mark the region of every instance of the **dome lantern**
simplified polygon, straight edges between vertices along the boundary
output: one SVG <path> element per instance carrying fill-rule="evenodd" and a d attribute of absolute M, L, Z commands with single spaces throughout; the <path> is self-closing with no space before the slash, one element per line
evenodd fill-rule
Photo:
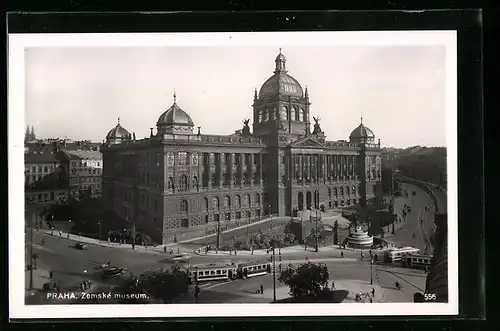
<path fill-rule="evenodd" d="M 281 48 L 279 53 L 275 60 L 275 68 L 274 75 L 265 81 L 261 88 L 259 92 L 259 99 L 270 97 L 276 97 L 280 95 L 285 96 L 289 96 L 295 98 L 303 98 L 304 94 L 301 86 L 298 81 L 288 74 L 286 68 L 286 60 L 285 56 L 281 52 Z"/>

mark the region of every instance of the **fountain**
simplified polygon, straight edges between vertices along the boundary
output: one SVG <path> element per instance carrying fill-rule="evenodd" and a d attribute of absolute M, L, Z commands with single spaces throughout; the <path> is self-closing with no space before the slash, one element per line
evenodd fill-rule
<path fill-rule="evenodd" d="M 356 226 L 356 230 L 354 233 L 350 233 L 346 240 L 347 240 L 347 244 L 349 247 L 358 248 L 370 248 L 373 244 L 373 236 L 368 236 L 368 232 L 362 231 L 360 226 L 358 226 L 357 228 Z"/>

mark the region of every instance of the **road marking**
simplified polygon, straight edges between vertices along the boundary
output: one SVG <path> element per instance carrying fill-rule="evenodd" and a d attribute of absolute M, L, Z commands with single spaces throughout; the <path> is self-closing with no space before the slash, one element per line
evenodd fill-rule
<path fill-rule="evenodd" d="M 227 282 L 221 282 L 223 283 L 207 284 L 207 286 L 201 287 L 201 289 L 206 290 L 211 289 L 215 287 L 221 286 L 226 284 L 230 284 Z"/>

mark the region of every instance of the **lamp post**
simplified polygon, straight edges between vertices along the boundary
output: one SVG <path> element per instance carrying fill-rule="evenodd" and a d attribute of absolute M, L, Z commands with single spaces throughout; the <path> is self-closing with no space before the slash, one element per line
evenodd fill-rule
<path fill-rule="evenodd" d="M 276 277 L 275 269 L 276 271 L 275 264 L 275 245 L 273 244 L 273 278 L 273 301 L 275 304 L 276 300 Z"/>
<path fill-rule="evenodd" d="M 102 240 L 102 237 L 101 232 L 102 234 L 101 227 L 101 223 L 102 222 L 98 221 L 99 229 L 99 242 L 103 241 Z"/>
<path fill-rule="evenodd" d="M 271 209 L 271 205 L 269 203 L 268 209 L 269 207 L 269 215 L 270 219 L 272 219 L 272 215 L 271 211 L 272 213 Z"/>
<path fill-rule="evenodd" d="M 316 208 L 316 212 L 315 227 L 315 252 L 317 252 L 319 251 L 318 242 L 318 211 Z"/>
<path fill-rule="evenodd" d="M 373 285 L 373 266 L 374 260 L 373 262 L 373 257 L 371 257 L 370 266 L 370 284 Z"/>
<path fill-rule="evenodd" d="M 33 289 L 33 217 L 31 217 L 30 236 L 30 253 L 29 251 L 30 256 L 30 260 L 29 269 L 30 269 L 29 288 L 30 290 Z"/>
<path fill-rule="evenodd" d="M 68 229 L 67 238 L 69 239 L 70 234 L 71 230 L 71 220 L 72 219 L 68 220 Z"/>

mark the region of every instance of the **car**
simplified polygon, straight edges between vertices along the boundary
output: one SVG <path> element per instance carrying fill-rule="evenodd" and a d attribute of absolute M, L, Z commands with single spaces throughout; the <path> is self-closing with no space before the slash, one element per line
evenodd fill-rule
<path fill-rule="evenodd" d="M 76 245 L 75 243 L 75 248 L 81 250 L 83 250 L 87 249 L 87 245 L 82 243 L 77 243 Z"/>
<path fill-rule="evenodd" d="M 188 262 L 190 260 L 190 256 L 191 255 L 183 253 L 185 254 L 177 254 L 172 257 L 172 261 L 175 262 Z"/>
<path fill-rule="evenodd" d="M 102 279 L 106 279 L 110 278 L 117 277 L 125 273 L 126 269 L 127 268 L 121 267 L 108 267 L 103 270 L 101 275 Z"/>

